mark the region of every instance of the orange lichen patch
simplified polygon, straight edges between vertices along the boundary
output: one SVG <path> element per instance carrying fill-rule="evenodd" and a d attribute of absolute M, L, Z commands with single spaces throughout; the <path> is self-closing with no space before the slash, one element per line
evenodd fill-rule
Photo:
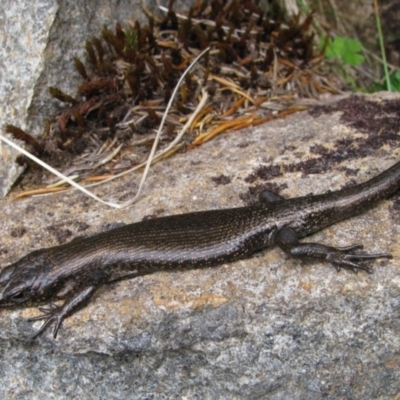
<path fill-rule="evenodd" d="M 138 319 L 142 313 L 142 312 L 146 310 L 148 306 L 146 305 L 147 299 L 147 294 L 146 296 L 138 294 L 133 295 L 135 296 L 119 299 L 118 300 L 118 314 L 123 318 L 124 316 L 130 319 Z"/>
<path fill-rule="evenodd" d="M 387 368 L 393 369 L 398 368 L 399 364 L 399 361 L 397 360 L 392 360 L 384 363 Z M 392 399 L 400 399 L 400 394 L 397 395 L 397 396 Z"/>
<path fill-rule="evenodd" d="M 179 309 L 185 307 L 189 307 L 193 309 L 201 309 L 207 306 L 215 308 L 220 306 L 230 300 L 227 297 L 210 293 L 202 293 L 198 295 L 188 294 L 179 289 L 177 290 L 169 290 L 167 294 L 161 295 L 157 293 L 153 297 L 153 301 L 155 305 L 159 307 L 163 307 L 168 309 L 173 310 Z"/>
<path fill-rule="evenodd" d="M 204 276 L 204 272 L 193 270 L 180 275 L 180 282 L 179 286 L 174 284 L 174 277 L 170 274 L 157 274 L 152 281 L 148 288 L 149 296 L 157 307 L 161 307 L 173 310 L 189 307 L 192 309 L 200 309 L 207 306 L 212 307 L 218 307 L 231 300 L 229 291 L 221 293 L 220 289 L 216 292 L 215 286 L 219 281 L 218 277 L 213 274 Z M 198 290 L 199 285 L 192 282 L 197 281 L 201 280 L 201 286 L 210 288 L 205 293 Z"/>
<path fill-rule="evenodd" d="M 38 307 L 29 307 L 21 310 L 21 315 L 22 317 L 27 319 L 30 318 L 35 317 L 41 314 L 41 312 L 36 308 Z"/>
<path fill-rule="evenodd" d="M 300 288 L 308 292 L 312 292 L 310 291 L 316 286 L 309 281 L 300 281 L 298 285 L 299 287 Z"/>

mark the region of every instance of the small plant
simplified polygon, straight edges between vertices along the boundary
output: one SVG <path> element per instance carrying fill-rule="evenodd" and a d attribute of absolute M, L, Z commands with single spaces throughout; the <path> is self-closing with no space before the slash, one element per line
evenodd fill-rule
<path fill-rule="evenodd" d="M 400 70 L 396 70 L 395 72 L 389 75 L 389 78 L 391 91 L 396 92 L 400 92 Z M 375 83 L 368 88 L 368 92 L 372 93 L 375 92 L 385 90 L 389 90 L 386 79 L 384 83 Z"/>
<path fill-rule="evenodd" d="M 357 66 L 364 62 L 365 59 L 362 53 L 363 48 L 361 43 L 358 40 L 340 36 L 334 38 L 329 40 L 325 50 L 325 57 L 329 59 L 340 59 L 344 64 L 352 66 Z"/>

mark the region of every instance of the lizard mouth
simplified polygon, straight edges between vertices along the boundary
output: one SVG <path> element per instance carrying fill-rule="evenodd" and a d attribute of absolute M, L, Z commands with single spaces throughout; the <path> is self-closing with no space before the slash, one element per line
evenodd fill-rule
<path fill-rule="evenodd" d="M 0 302 L 0 307 L 11 307 L 16 305 L 15 303 L 9 302 Z"/>
<path fill-rule="evenodd" d="M 4 299 L 4 292 L 6 288 L 8 282 L 6 281 L 4 281 L 0 283 L 0 306 L 5 306 L 7 301 L 8 300 Z"/>
<path fill-rule="evenodd" d="M 1 285 L 0 288 L 0 307 L 7 307 L 14 306 L 17 304 L 14 302 L 10 301 L 10 300 L 7 296 L 5 299 L 4 294 L 5 285 Z"/>
<path fill-rule="evenodd" d="M 25 289 L 25 285 L 19 281 L 14 279 L 10 279 L 8 280 L 3 280 L 0 284 L 0 307 L 15 306 L 25 303 L 29 300 L 29 295 L 28 297 Z"/>

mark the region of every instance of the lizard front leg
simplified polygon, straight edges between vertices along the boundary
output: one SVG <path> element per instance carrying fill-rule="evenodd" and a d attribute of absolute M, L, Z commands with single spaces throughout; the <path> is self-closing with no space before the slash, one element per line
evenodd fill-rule
<path fill-rule="evenodd" d="M 372 269 L 360 263 L 361 261 L 368 260 L 372 260 L 382 258 L 393 258 L 390 254 L 385 253 L 369 254 L 362 254 L 354 252 L 363 248 L 362 244 L 358 244 L 345 247 L 333 247 L 318 243 L 300 242 L 294 230 L 285 226 L 284 228 L 280 229 L 276 237 L 276 244 L 284 250 L 285 252 L 294 257 L 316 259 L 322 259 L 330 262 L 339 272 L 340 268 L 350 269 L 357 273 L 360 270 L 364 270 L 369 273 L 372 273 Z"/>
<path fill-rule="evenodd" d="M 85 286 L 71 295 L 64 303 L 62 306 L 57 306 L 53 304 L 46 308 L 41 306 L 39 309 L 43 314 L 36 317 L 29 318 L 28 321 L 32 321 L 45 320 L 41 327 L 31 336 L 31 340 L 35 338 L 39 335 L 54 321 L 53 337 L 56 338 L 59 329 L 63 320 L 68 316 L 72 314 L 80 308 L 87 304 L 97 289 L 99 285 L 92 285 L 90 286 Z"/>
<path fill-rule="evenodd" d="M 29 319 L 27 320 L 31 321 L 45 320 L 41 327 L 30 337 L 33 339 L 39 335 L 54 321 L 53 336 L 55 339 L 64 319 L 80 309 L 88 303 L 98 288 L 105 284 L 109 277 L 107 273 L 100 270 L 92 272 L 89 280 L 88 277 L 81 277 L 81 283 L 77 278 L 72 281 L 66 282 L 65 286 L 58 295 L 66 298 L 65 303 L 59 306 L 52 304 L 48 307 L 40 307 L 39 309 L 43 314 Z"/>

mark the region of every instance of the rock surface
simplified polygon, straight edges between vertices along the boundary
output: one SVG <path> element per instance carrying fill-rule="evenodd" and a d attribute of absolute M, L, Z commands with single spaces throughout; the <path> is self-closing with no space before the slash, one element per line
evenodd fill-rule
<path fill-rule="evenodd" d="M 153 274 L 102 288 L 88 306 L 65 321 L 56 341 L 48 331 L 32 343 L 26 339 L 40 324 L 25 321 L 39 312 L 35 307 L 0 311 L 0 373 L 1 377 L 0 398 L 34 398 L 193 399 L 335 399 L 396 398 L 400 393 L 400 282 L 399 269 L 400 217 L 397 197 L 381 203 L 370 211 L 315 234 L 310 240 L 341 246 L 361 241 L 369 252 L 392 252 L 394 260 L 374 262 L 374 274 L 337 272 L 330 265 L 292 260 L 278 249 L 260 252 L 249 259 L 210 269 Z M 110 210 L 76 192 L 15 202 L 1 201 L 0 265 L 4 266 L 32 250 L 65 242 L 74 237 L 107 229 L 120 222 L 129 223 L 150 215 L 160 216 L 208 209 L 242 206 L 251 188 L 269 183 L 279 185 L 283 196 L 290 197 L 339 189 L 345 184 L 367 180 L 399 160 L 398 142 L 400 127 L 398 113 L 400 98 L 383 94 L 368 98 L 352 97 L 331 106 L 297 114 L 262 126 L 225 135 L 189 152 L 177 155 L 154 166 L 142 198 L 135 206 L 123 211 Z M 136 175 L 95 189 L 96 193 L 111 200 L 133 196 L 140 177 Z"/>

